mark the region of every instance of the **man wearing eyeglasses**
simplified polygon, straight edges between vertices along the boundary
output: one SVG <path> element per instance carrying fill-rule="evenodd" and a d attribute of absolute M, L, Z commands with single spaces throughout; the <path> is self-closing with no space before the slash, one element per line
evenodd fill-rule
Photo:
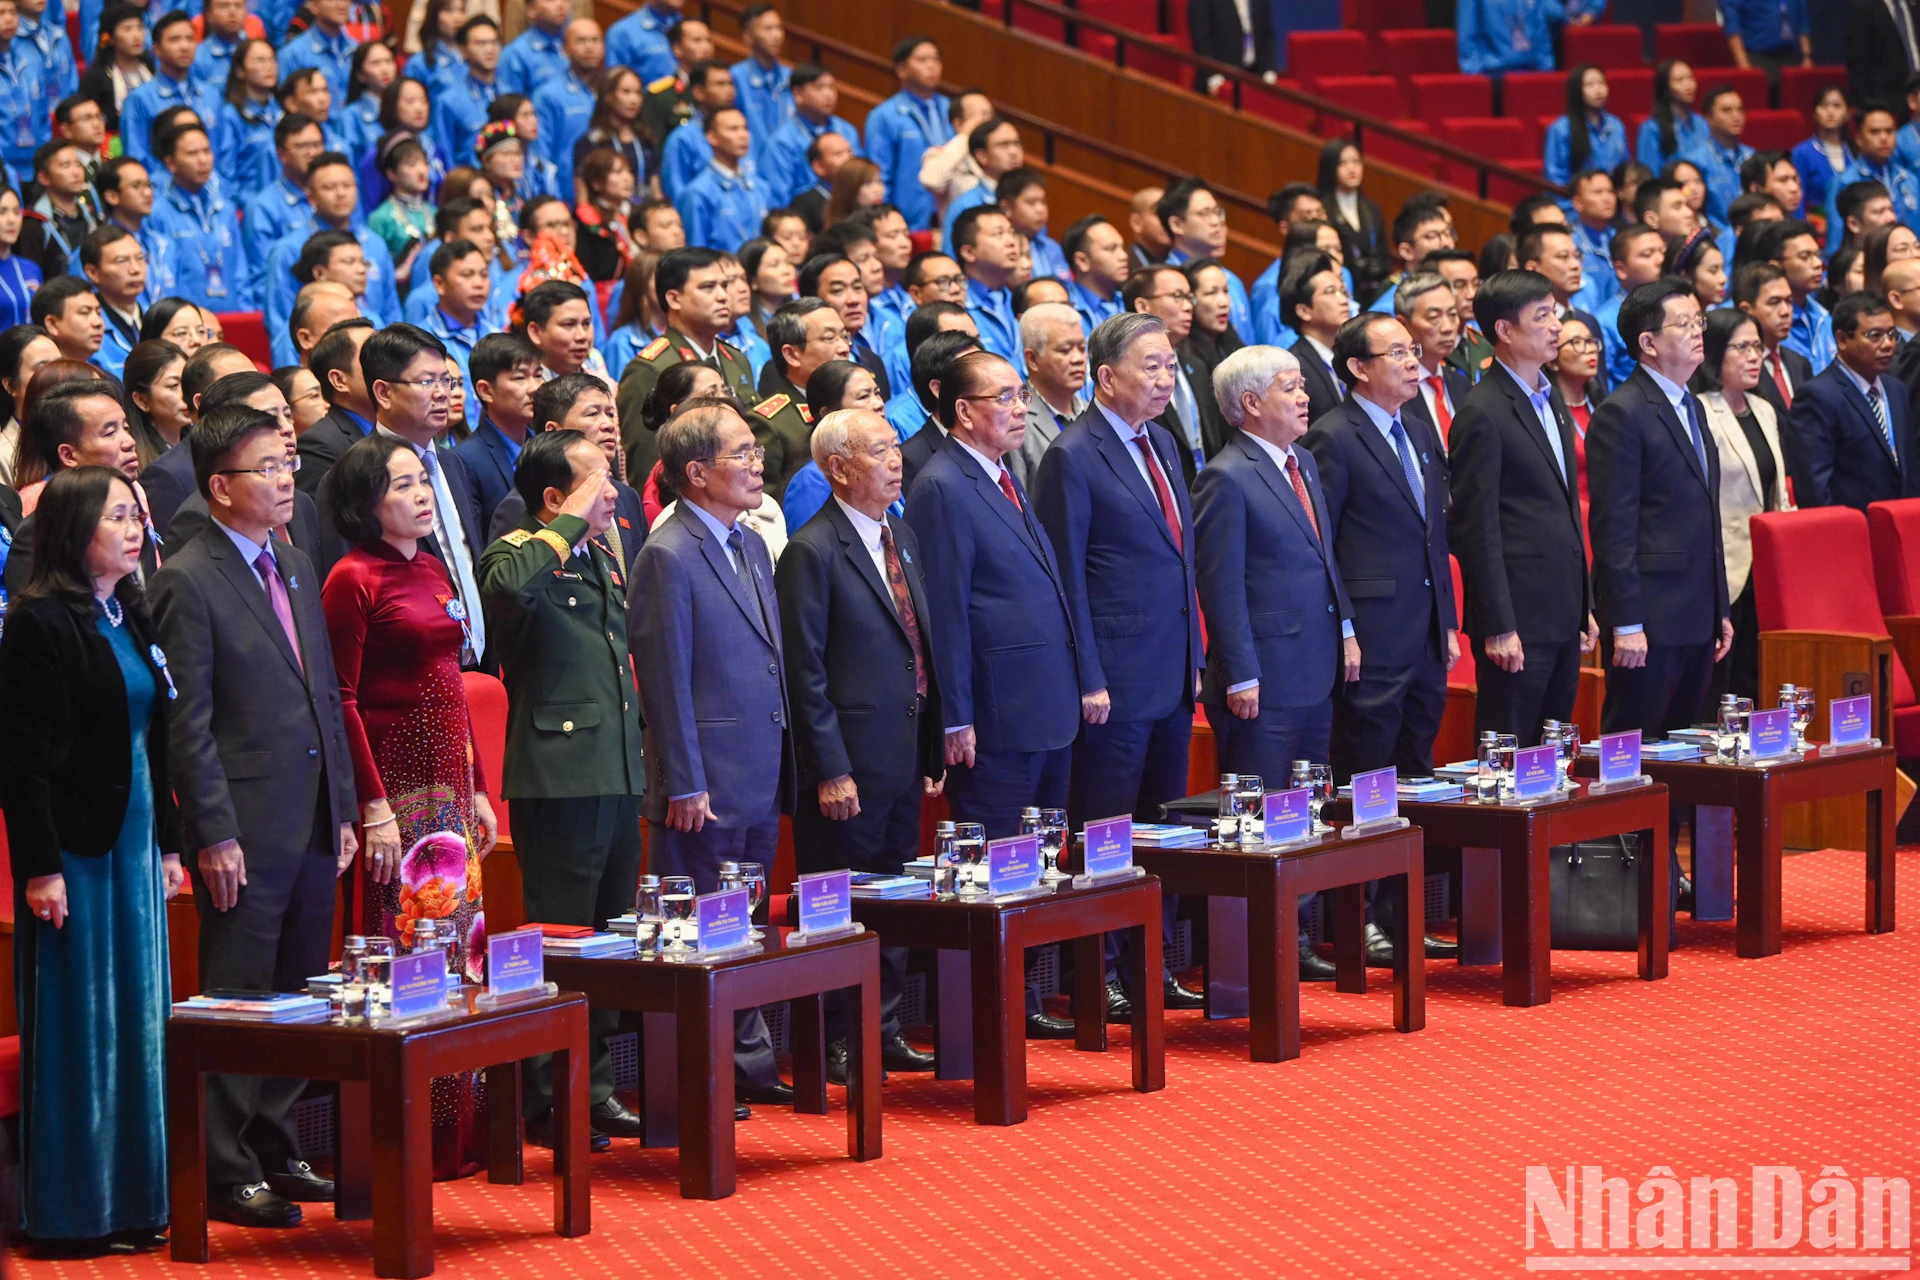
<path fill-rule="evenodd" d="M 1871 502 L 1920 496 L 1920 470 L 1907 386 L 1889 374 L 1898 346 L 1891 307 L 1881 295 L 1861 291 L 1839 301 L 1831 315 L 1838 356 L 1827 369 L 1798 388 L 1790 415 L 1783 421 L 1783 441 L 1798 507 L 1850 506 L 1864 511 Z"/>
<path fill-rule="evenodd" d="M 1301 252 L 1283 274 L 1281 295 L 1285 313 L 1302 336 L 1289 351 L 1297 358 L 1310 399 L 1309 424 L 1335 409 L 1344 397 L 1344 384 L 1335 376 L 1332 344 L 1341 326 L 1351 317 L 1350 299 L 1339 271 L 1328 254 Z"/>
<path fill-rule="evenodd" d="M 1715 666 L 1732 647 L 1732 629 L 1719 514 L 1720 459 L 1701 406 L 1687 383 L 1704 358 L 1704 324 L 1698 299 L 1689 284 L 1670 278 L 1634 288 L 1621 308 L 1620 335 L 1637 357 L 1637 371 L 1596 412 L 1588 425 L 1587 450 L 1594 587 L 1607 680 L 1600 727 L 1607 733 L 1639 728 L 1649 741 L 1695 722 Z"/>
<path fill-rule="evenodd" d="M 1155 213 L 1167 231 L 1170 243 L 1165 262 L 1178 268 L 1198 259 L 1211 258 L 1222 262 L 1228 285 L 1231 321 L 1239 334 L 1253 333 L 1253 315 L 1246 284 L 1237 274 L 1224 266 L 1223 256 L 1228 240 L 1227 212 L 1204 181 L 1193 176 L 1174 183 L 1155 205 Z"/>
<path fill-rule="evenodd" d="M 1183 366 L 1176 360 L 1171 397 L 1156 416 L 1156 423 L 1168 431 L 1175 441 L 1184 486 L 1190 489 L 1198 472 L 1221 441 L 1207 438 L 1207 418 L 1201 409 L 1201 396 L 1211 396 L 1211 387 L 1197 364 L 1194 373 L 1201 382 L 1197 387 Z M 1140 270 L 1128 279 L 1121 293 L 1126 313 L 1147 314 L 1162 321 L 1169 341 L 1177 348 L 1191 334 L 1195 296 L 1185 273 L 1172 266 L 1156 265 Z"/>

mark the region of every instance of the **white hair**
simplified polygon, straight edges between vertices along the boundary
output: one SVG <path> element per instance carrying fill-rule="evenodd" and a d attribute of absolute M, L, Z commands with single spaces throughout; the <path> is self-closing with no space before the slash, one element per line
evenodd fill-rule
<path fill-rule="evenodd" d="M 1213 389 L 1219 408 L 1230 424 L 1237 428 L 1244 424 L 1245 414 L 1241 401 L 1244 394 L 1263 395 L 1278 377 L 1300 370 L 1299 362 L 1293 354 L 1277 346 L 1253 345 L 1244 347 L 1227 356 L 1213 371 Z"/>
<path fill-rule="evenodd" d="M 814 427 L 810 440 L 810 452 L 813 460 L 824 476 L 827 471 L 827 460 L 834 456 L 851 457 L 849 440 L 853 423 L 860 410 L 843 409 L 827 413 Z"/>
<path fill-rule="evenodd" d="M 1049 338 L 1050 326 L 1054 324 L 1071 324 L 1076 330 L 1082 326 L 1079 314 L 1066 303 L 1035 303 L 1020 318 L 1020 340 L 1024 350 L 1043 351 Z"/>

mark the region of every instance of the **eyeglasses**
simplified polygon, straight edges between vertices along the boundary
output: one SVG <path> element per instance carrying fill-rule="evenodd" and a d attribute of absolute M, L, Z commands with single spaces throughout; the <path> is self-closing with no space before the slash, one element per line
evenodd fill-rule
<path fill-rule="evenodd" d="M 718 455 L 705 460 L 709 465 L 721 462 L 731 462 L 743 465 L 764 461 L 767 451 L 765 447 L 756 444 L 747 446 L 730 453 Z"/>
<path fill-rule="evenodd" d="M 220 470 L 214 473 L 220 475 L 254 474 L 262 477 L 271 482 L 278 479 L 281 475 L 291 475 L 301 470 L 302 458 L 297 455 L 289 459 L 267 463 L 258 468 Z"/>
<path fill-rule="evenodd" d="M 1875 328 L 1859 330 L 1856 336 L 1876 345 L 1892 341 L 1897 334 L 1897 330 L 1892 328 Z"/>
<path fill-rule="evenodd" d="M 1765 351 L 1765 344 L 1758 340 L 1748 340 L 1729 344 L 1726 350 L 1730 353 L 1744 356 L 1753 355 L 1763 355 Z"/>
<path fill-rule="evenodd" d="M 1596 340 L 1590 337 L 1574 338 L 1563 340 L 1560 345 L 1561 349 L 1577 352 L 1595 351 L 1599 349 L 1601 344 Z"/>
<path fill-rule="evenodd" d="M 1196 296 L 1191 292 L 1182 291 L 1171 293 L 1145 295 L 1147 300 L 1169 300 L 1182 305 L 1193 305 Z"/>
<path fill-rule="evenodd" d="M 1186 216 L 1205 221 L 1224 221 L 1226 217 L 1226 212 L 1223 207 L 1217 205 L 1196 209 L 1190 209 Z"/>
<path fill-rule="evenodd" d="M 122 528 L 144 525 L 145 519 L 145 512 L 137 508 L 130 512 L 117 514 L 103 513 L 99 523 L 118 526 Z"/>
<path fill-rule="evenodd" d="M 1423 356 L 1423 344 L 1414 343 L 1405 345 L 1397 344 L 1382 352 L 1370 353 L 1369 360 L 1385 358 L 1397 363 L 1404 363 L 1410 359 L 1417 361 Z"/>
<path fill-rule="evenodd" d="M 1030 388 L 1022 386 L 996 395 L 973 395 L 957 397 L 963 400 L 972 401 L 991 402 L 1002 408 L 1011 408 L 1017 405 L 1024 407 L 1031 403 L 1033 393 Z"/>
<path fill-rule="evenodd" d="M 1661 325 L 1660 329 L 1675 329 L 1685 333 L 1703 333 L 1706 327 L 1706 319 L 1701 315 Z"/>
<path fill-rule="evenodd" d="M 924 278 L 922 287 L 930 286 L 943 290 L 954 290 L 963 288 L 967 278 L 962 274 L 951 274 Z"/>
<path fill-rule="evenodd" d="M 458 380 L 449 374 L 437 374 L 414 380 L 394 379 L 391 385 L 404 385 L 423 389 L 429 394 L 437 390 L 452 392 L 458 385 Z"/>

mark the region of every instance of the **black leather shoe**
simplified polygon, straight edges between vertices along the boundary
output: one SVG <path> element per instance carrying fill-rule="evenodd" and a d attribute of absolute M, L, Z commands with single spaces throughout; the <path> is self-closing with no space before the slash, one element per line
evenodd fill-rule
<path fill-rule="evenodd" d="M 772 1106 L 793 1106 L 797 1099 L 792 1086 L 776 1079 L 775 1083 L 766 1086 L 746 1087 L 736 1086 L 736 1098 L 743 1102 Z"/>
<path fill-rule="evenodd" d="M 210 1190 L 208 1205 L 208 1218 L 238 1225 L 265 1228 L 291 1228 L 302 1223 L 302 1211 L 298 1205 L 289 1201 L 270 1189 L 266 1182 Z"/>
<path fill-rule="evenodd" d="M 936 1055 L 918 1049 L 906 1040 L 903 1035 L 897 1033 L 891 1039 L 882 1041 L 881 1056 L 883 1069 L 910 1073 L 935 1071 L 937 1062 Z"/>
<path fill-rule="evenodd" d="M 736 1122 L 740 1122 L 750 1120 L 752 1114 L 750 1108 L 745 1104 L 737 1104 L 735 1110 L 734 1117 Z"/>
<path fill-rule="evenodd" d="M 845 1088 L 849 1082 L 849 1049 L 846 1041 L 834 1041 L 829 1043 L 826 1049 L 826 1078 L 828 1083 Z"/>
<path fill-rule="evenodd" d="M 1457 959 L 1459 954 L 1459 945 L 1457 941 L 1441 938 L 1429 934 L 1424 937 L 1424 956 L 1429 959 Z"/>
<path fill-rule="evenodd" d="M 1683 873 L 1680 877 L 1677 892 L 1676 910 L 1682 912 L 1692 914 L 1695 908 L 1695 894 L 1693 882 L 1691 876 Z"/>
<path fill-rule="evenodd" d="M 640 1138 L 643 1134 L 643 1123 L 640 1117 L 615 1097 L 610 1096 L 603 1102 L 592 1106 L 589 1111 L 590 1124 L 596 1130 L 605 1133 L 611 1137 Z"/>
<path fill-rule="evenodd" d="M 333 1181 L 319 1177 L 305 1161 L 289 1157 L 284 1172 L 269 1171 L 265 1173 L 266 1186 L 284 1200 L 295 1202 L 332 1202 L 335 1198 L 335 1190 Z"/>
<path fill-rule="evenodd" d="M 525 1125 L 525 1140 L 535 1146 L 551 1150 L 555 1148 L 551 1115 L 538 1120 L 527 1121 Z M 589 1124 L 589 1148 L 591 1152 L 598 1153 L 609 1151 L 611 1144 L 610 1135 Z"/>
<path fill-rule="evenodd" d="M 1394 949 L 1392 941 L 1385 932 L 1377 924 L 1366 924 L 1365 929 L 1365 956 L 1367 965 L 1371 967 L 1391 967 L 1394 962 Z"/>
<path fill-rule="evenodd" d="M 1132 1018 L 1132 1005 L 1121 983 L 1117 980 L 1111 980 L 1106 983 L 1106 1022 L 1111 1023 L 1129 1023 Z"/>
<path fill-rule="evenodd" d="M 1042 1040 L 1071 1039 L 1075 1034 L 1074 1024 L 1071 1020 L 1055 1018 L 1042 1013 L 1027 1015 L 1027 1038 Z"/>
<path fill-rule="evenodd" d="M 1302 982 L 1332 981 L 1337 974 L 1333 963 L 1321 957 L 1309 943 L 1299 943 L 1298 953 L 1299 977 Z"/>
<path fill-rule="evenodd" d="M 113 1239 L 113 1252 L 143 1253 L 166 1247 L 169 1239 L 165 1228 L 151 1228 L 147 1229 L 132 1229 L 118 1233 Z"/>
<path fill-rule="evenodd" d="M 1202 993 L 1185 987 L 1169 975 L 1165 982 L 1163 1006 L 1165 1010 L 1195 1010 L 1204 1009 L 1206 999 Z"/>

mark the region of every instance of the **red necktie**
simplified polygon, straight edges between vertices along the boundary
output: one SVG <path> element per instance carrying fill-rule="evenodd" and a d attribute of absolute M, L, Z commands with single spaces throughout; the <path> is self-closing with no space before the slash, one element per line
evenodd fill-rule
<path fill-rule="evenodd" d="M 1314 508 L 1302 478 L 1296 457 L 1289 453 L 1286 464 L 1286 471 L 1294 491 L 1304 510 L 1317 540 L 1321 538 L 1321 534 Z"/>
<path fill-rule="evenodd" d="M 1183 551 L 1183 539 L 1181 525 L 1169 486 L 1147 435 L 1143 433 L 1134 437 L 1133 442 L 1141 453 L 1165 521 L 1176 549 Z"/>
<path fill-rule="evenodd" d="M 1010 475 L 1003 467 L 999 476 L 999 485 L 1003 493 L 1017 509 L 1023 510 L 1023 506 L 1011 480 Z"/>
<path fill-rule="evenodd" d="M 1793 392 L 1788 380 L 1780 351 L 1776 349 L 1772 357 L 1772 367 L 1773 377 L 1782 397 L 1785 407 L 1792 408 Z"/>
<path fill-rule="evenodd" d="M 1444 376 L 1436 373 L 1425 380 L 1433 390 L 1433 406 L 1435 423 L 1443 444 L 1447 443 L 1453 416 L 1447 404 Z"/>

